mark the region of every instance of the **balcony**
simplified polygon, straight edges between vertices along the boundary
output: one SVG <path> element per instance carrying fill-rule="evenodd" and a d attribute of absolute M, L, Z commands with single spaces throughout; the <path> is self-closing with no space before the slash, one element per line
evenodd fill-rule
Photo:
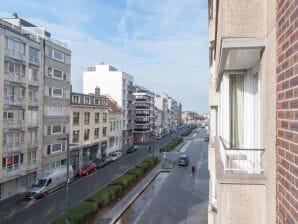
<path fill-rule="evenodd" d="M 13 142 L 11 143 L 7 143 L 3 145 L 3 153 L 5 157 L 7 154 L 19 152 L 23 150 L 24 148 L 24 142 Z"/>
<path fill-rule="evenodd" d="M 37 167 L 37 161 L 35 160 L 31 160 L 33 161 L 28 161 L 27 170 L 30 170 L 38 168 Z"/>
<path fill-rule="evenodd" d="M 37 148 L 38 146 L 38 139 L 30 139 L 27 141 L 27 145 L 28 149 Z"/>
<path fill-rule="evenodd" d="M 24 173 L 24 167 L 23 165 L 15 164 L 16 165 L 12 165 L 8 167 L 2 169 L 2 176 L 0 176 L 0 182 L 3 182 L 8 180 L 9 179 L 22 175 L 24 175 L 25 171 Z"/>
<path fill-rule="evenodd" d="M 25 84 L 26 80 L 25 79 L 25 75 L 21 74 L 16 74 L 5 72 L 4 79 L 11 82 L 20 83 Z"/>
<path fill-rule="evenodd" d="M 24 97 L 18 96 L 4 96 L 4 103 L 5 105 L 14 106 L 24 106 L 25 104 Z"/>
<path fill-rule="evenodd" d="M 20 61 L 26 62 L 26 55 L 21 53 L 22 52 L 13 51 L 15 50 L 5 48 L 5 56 L 9 56 L 8 57 L 16 59 Z"/>
<path fill-rule="evenodd" d="M 32 80 L 28 80 L 29 85 L 38 86 L 39 84 L 39 80 L 37 79 L 30 79 Z"/>
<path fill-rule="evenodd" d="M 260 174 L 264 171 L 262 162 L 263 158 L 262 158 L 264 151 L 264 149 L 255 149 L 251 148 L 245 149 L 228 148 L 226 143 L 220 136 L 219 138 L 220 142 L 219 143 L 220 154 L 224 169 L 224 172 L 241 173 L 256 174 Z"/>
<path fill-rule="evenodd" d="M 10 119 L 6 119 L 3 121 L 4 125 L 4 129 L 23 129 L 24 127 L 24 122 L 25 122 L 24 120 Z"/>
<path fill-rule="evenodd" d="M 135 125 L 134 123 L 130 123 L 130 121 L 127 125 L 127 129 L 134 129 Z"/>
<path fill-rule="evenodd" d="M 38 105 L 38 99 L 36 98 L 29 98 L 28 103 L 29 106 L 33 107 L 37 107 Z"/>
<path fill-rule="evenodd" d="M 131 104 L 130 103 L 127 107 L 128 110 L 135 110 L 135 105 Z"/>
<path fill-rule="evenodd" d="M 39 66 L 39 58 L 37 57 L 29 56 L 29 63 Z"/>
<path fill-rule="evenodd" d="M 30 128 L 34 127 L 38 127 L 39 123 L 38 125 L 38 119 L 29 119 L 28 122 L 28 127 Z"/>

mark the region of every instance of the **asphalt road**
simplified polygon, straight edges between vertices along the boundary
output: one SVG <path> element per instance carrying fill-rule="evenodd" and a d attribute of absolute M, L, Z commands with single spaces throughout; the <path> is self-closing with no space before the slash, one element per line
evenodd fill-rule
<path fill-rule="evenodd" d="M 199 130 L 196 134 L 192 135 L 189 139 L 191 142 L 189 146 L 183 154 L 189 155 L 190 163 L 188 167 L 183 167 L 176 165 L 175 166 L 163 184 L 160 190 L 147 206 L 142 214 L 140 214 L 137 224 L 183 224 L 202 224 L 208 223 L 208 199 L 209 191 L 208 158 L 208 145 L 204 141 L 204 137 L 206 133 L 204 130 Z M 183 153 L 173 153 L 168 153 L 167 158 L 174 159 L 178 159 L 179 154 Z M 196 168 L 196 172 L 194 176 L 191 176 L 191 167 L 193 164 Z"/>
<path fill-rule="evenodd" d="M 0 211 L 0 224 L 39 224 L 48 223 L 56 217 L 64 212 L 65 206 L 65 187 L 64 187 L 42 199 L 36 200 L 26 200 L 4 210 Z M 70 207 L 83 200 L 102 187 L 109 183 L 115 178 L 119 176 L 138 163 L 148 155 L 148 150 L 144 149 L 140 149 L 135 152 L 124 156 L 119 160 L 107 166 L 88 176 L 81 178 L 69 185 L 69 205 Z M 169 142 L 172 138 L 176 136 L 175 134 L 170 134 L 161 139 L 156 141 L 155 147 L 156 153 L 160 147 Z M 178 132 L 182 133 L 187 128 L 185 127 Z"/>

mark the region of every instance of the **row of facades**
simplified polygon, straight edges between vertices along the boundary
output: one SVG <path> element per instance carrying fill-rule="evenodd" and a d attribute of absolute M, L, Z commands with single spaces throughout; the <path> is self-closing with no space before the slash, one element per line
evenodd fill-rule
<path fill-rule="evenodd" d="M 255 223 L 270 224 L 274 223 L 291 224 L 298 223 L 298 103 L 298 37 L 297 0 L 224 0 L 209 0 L 209 58 L 211 71 L 209 89 L 210 125 L 209 161 L 210 180 L 209 217 L 208 223 L 232 224 L 247 223 Z"/>
<path fill-rule="evenodd" d="M 0 156 L 2 160 L 0 167 L 0 200 L 2 200 L 27 191 L 39 172 L 52 170 L 66 164 L 68 140 L 70 151 L 70 163 L 76 170 L 85 163 L 98 158 L 103 158 L 115 151 L 125 151 L 134 144 L 148 144 L 157 137 L 176 130 L 181 123 L 181 114 L 182 106 L 166 94 L 158 95 L 140 86 L 134 84 L 133 76 L 127 74 L 109 65 L 100 64 L 89 68 L 83 73 L 83 93 L 72 92 L 71 81 L 71 51 L 68 42 L 53 39 L 49 32 L 26 21 L 14 14 L 13 17 L 0 19 L 0 87 L 1 91 L 0 96 L 0 120 L 0 142 L 4 142 L 0 150 Z"/>

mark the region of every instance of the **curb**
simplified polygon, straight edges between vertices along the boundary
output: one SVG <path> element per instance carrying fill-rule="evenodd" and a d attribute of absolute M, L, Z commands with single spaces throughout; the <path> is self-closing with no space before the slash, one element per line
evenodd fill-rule
<path fill-rule="evenodd" d="M 119 210 L 115 216 L 107 223 L 110 224 L 114 224 L 121 216 L 126 210 L 140 195 L 146 188 L 154 179 L 161 171 L 161 169 L 160 164 L 152 170 L 147 176 L 154 172 L 155 172 L 155 174 L 145 182 L 145 183 L 134 196 L 130 198 L 124 206 L 120 209 Z M 132 189 L 130 192 L 131 192 L 134 190 Z"/>

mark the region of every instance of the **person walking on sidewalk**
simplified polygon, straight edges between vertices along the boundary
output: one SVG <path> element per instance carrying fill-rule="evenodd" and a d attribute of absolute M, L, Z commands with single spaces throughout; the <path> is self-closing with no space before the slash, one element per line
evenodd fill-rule
<path fill-rule="evenodd" d="M 193 176 L 194 176 L 195 170 L 195 166 L 193 165 L 191 169 L 192 174 L 190 175 Z"/>

